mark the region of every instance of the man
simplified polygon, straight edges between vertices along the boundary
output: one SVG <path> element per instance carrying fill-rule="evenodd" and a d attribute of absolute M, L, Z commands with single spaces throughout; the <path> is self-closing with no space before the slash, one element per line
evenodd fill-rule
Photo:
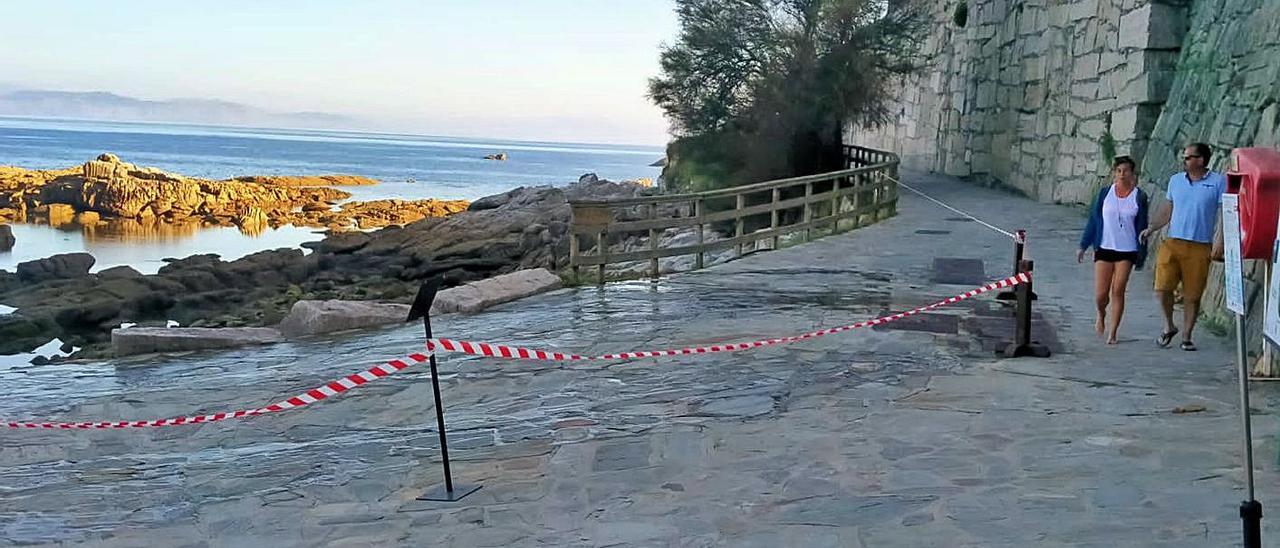
<path fill-rule="evenodd" d="M 1172 176 L 1167 187 L 1167 201 L 1156 214 L 1149 227 L 1140 234 L 1140 239 L 1146 241 L 1149 235 L 1169 225 L 1168 239 L 1159 248 L 1155 270 L 1155 286 L 1164 316 L 1165 328 L 1156 341 L 1160 347 L 1167 347 L 1179 332 L 1173 321 L 1174 292 L 1181 282 L 1184 311 L 1181 349 L 1188 351 L 1197 350 L 1191 336 L 1198 317 L 1200 300 L 1206 284 L 1211 261 L 1222 255 L 1222 247 L 1219 216 L 1221 197 L 1227 187 L 1225 177 L 1208 169 L 1211 153 L 1207 144 L 1193 143 L 1185 148 L 1183 158 L 1185 170 Z"/>

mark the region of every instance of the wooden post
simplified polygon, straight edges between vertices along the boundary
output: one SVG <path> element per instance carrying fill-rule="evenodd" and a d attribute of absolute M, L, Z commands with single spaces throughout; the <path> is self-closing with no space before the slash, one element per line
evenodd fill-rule
<path fill-rule="evenodd" d="M 653 255 L 650 260 L 650 271 L 652 280 L 657 280 L 659 277 L 659 260 L 657 256 L 659 234 L 657 228 L 650 228 L 649 232 L 650 246 L 650 250 Z M 649 213 L 648 218 L 654 221 L 657 217 L 657 203 L 649 205 Z"/>
<path fill-rule="evenodd" d="M 877 170 L 868 174 L 868 178 L 874 183 L 869 185 L 871 189 L 873 207 L 869 225 L 873 224 L 881 219 L 881 209 L 883 204 L 882 197 L 881 171 Z"/>
<path fill-rule="evenodd" d="M 836 177 L 832 182 L 831 213 L 831 235 L 838 233 L 839 220 L 838 215 L 840 195 L 840 190 L 841 182 L 845 177 Z"/>
<path fill-rule="evenodd" d="M 775 187 L 772 191 L 771 222 L 770 229 L 775 231 L 779 225 L 779 215 L 778 204 L 780 201 L 780 189 Z M 772 250 L 778 250 L 780 241 L 779 236 L 775 234 L 772 238 Z"/>
<path fill-rule="evenodd" d="M 576 284 L 580 283 L 580 268 L 579 264 L 580 258 L 580 238 L 579 234 L 575 232 L 571 232 L 570 236 L 570 263 L 573 283 Z M 573 230 L 572 222 L 571 224 L 571 231 Z"/>
<path fill-rule="evenodd" d="M 805 184 L 805 198 L 806 198 L 803 209 L 803 222 L 807 225 L 812 219 L 812 210 L 810 200 L 813 194 L 813 183 L 810 182 Z M 811 230 L 807 226 L 804 230 L 804 241 L 807 242 L 811 241 Z"/>
<path fill-rule="evenodd" d="M 704 225 L 702 221 L 704 214 L 704 201 L 698 198 L 694 203 L 695 216 L 698 221 L 697 225 L 697 238 L 698 250 L 696 256 L 695 270 L 704 268 L 704 253 L 703 249 L 704 241 Z"/>
<path fill-rule="evenodd" d="M 735 238 L 740 238 L 744 233 L 744 219 L 742 215 L 742 211 L 745 206 L 745 194 L 737 194 L 736 199 L 736 219 Z M 744 244 L 740 241 L 736 246 L 736 255 L 740 258 L 743 254 Z"/>
<path fill-rule="evenodd" d="M 894 163 L 890 164 L 889 171 L 890 180 L 886 181 L 888 185 L 891 203 L 890 208 L 890 215 L 896 215 L 896 205 L 898 194 L 898 163 Z"/>
<path fill-rule="evenodd" d="M 605 231 L 602 230 L 597 232 L 597 247 L 601 262 L 598 266 L 598 284 L 603 285 L 605 282 L 605 273 L 608 253 L 608 249 Z"/>
<path fill-rule="evenodd" d="M 853 200 L 853 209 L 854 213 L 853 222 L 853 228 L 856 229 L 861 226 L 861 210 L 863 198 L 863 191 L 861 183 L 861 174 L 856 174 L 851 177 L 854 179 L 852 196 Z"/>

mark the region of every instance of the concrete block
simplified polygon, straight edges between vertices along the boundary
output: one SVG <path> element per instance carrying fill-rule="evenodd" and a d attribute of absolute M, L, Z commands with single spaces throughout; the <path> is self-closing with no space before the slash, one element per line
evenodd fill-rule
<path fill-rule="evenodd" d="M 405 322 L 410 308 L 408 305 L 353 301 L 331 300 L 320 301 L 314 300 L 303 300 L 295 303 L 290 312 L 279 325 L 279 329 L 286 337 L 294 337 L 374 327 Z"/>
<path fill-rule="evenodd" d="M 270 328 L 148 328 L 135 327 L 126 329 L 113 329 L 111 335 L 113 349 L 116 356 L 123 356 L 149 353 L 220 349 L 274 343 L 283 341 L 282 335 L 278 330 Z"/>
<path fill-rule="evenodd" d="M 432 313 L 448 313 L 452 312 L 473 313 L 492 306 L 560 288 L 562 284 L 560 277 L 547 270 L 540 269 L 523 270 L 474 282 L 458 287 L 440 291 L 432 308 Z"/>

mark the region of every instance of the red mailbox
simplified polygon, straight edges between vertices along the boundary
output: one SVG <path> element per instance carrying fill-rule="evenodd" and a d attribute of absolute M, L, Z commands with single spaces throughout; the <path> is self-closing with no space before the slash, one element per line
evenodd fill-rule
<path fill-rule="evenodd" d="M 1238 148 L 1233 151 L 1232 169 L 1227 172 L 1227 192 L 1239 194 L 1242 259 L 1271 259 L 1272 247 L 1276 237 L 1278 212 L 1280 214 L 1280 151 L 1267 148 Z"/>

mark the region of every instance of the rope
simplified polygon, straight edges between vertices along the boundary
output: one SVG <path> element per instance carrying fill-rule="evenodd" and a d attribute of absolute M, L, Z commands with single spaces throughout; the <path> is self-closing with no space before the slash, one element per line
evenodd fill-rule
<path fill-rule="evenodd" d="M 900 180 L 886 175 L 887 179 L 894 181 L 897 185 L 910 191 L 946 209 L 958 214 L 1005 236 L 1016 240 L 1017 236 L 1013 233 L 986 222 L 975 216 L 945 203 L 932 197 L 925 193 L 908 185 Z"/>

